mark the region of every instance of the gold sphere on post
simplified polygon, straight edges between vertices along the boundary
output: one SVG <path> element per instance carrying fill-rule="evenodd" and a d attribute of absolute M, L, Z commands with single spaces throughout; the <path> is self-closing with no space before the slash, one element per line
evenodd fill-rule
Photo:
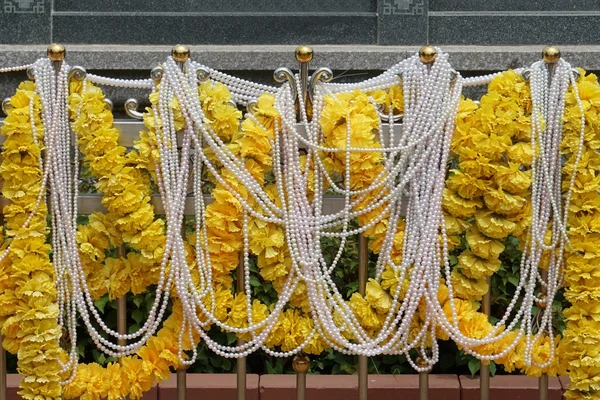
<path fill-rule="evenodd" d="M 174 60 L 174 61 L 184 63 L 182 62 L 186 62 L 189 58 L 191 53 L 189 47 L 185 46 L 187 45 L 178 44 L 172 48 L 171 54 Z"/>
<path fill-rule="evenodd" d="M 553 46 L 549 46 L 545 48 L 544 48 L 542 53 L 542 57 L 544 62 L 550 64 L 554 64 L 558 62 L 561 57 L 561 53 L 560 51 L 557 47 Z"/>
<path fill-rule="evenodd" d="M 429 64 L 434 62 L 436 58 L 437 54 L 437 50 L 432 46 L 428 45 L 422 47 L 419 51 L 419 56 L 422 63 Z"/>
<path fill-rule="evenodd" d="M 314 53 L 313 50 L 310 46 L 305 45 L 301 45 L 296 48 L 295 54 L 297 61 L 301 62 L 302 63 L 306 63 L 311 61 Z"/>
<path fill-rule="evenodd" d="M 58 43 L 54 43 L 47 47 L 47 55 L 50 60 L 54 62 L 57 61 L 63 61 L 66 55 L 66 50 L 64 46 Z"/>
<path fill-rule="evenodd" d="M 293 360 L 293 368 L 296 373 L 305 373 L 307 372 L 309 368 L 310 362 L 309 358 L 305 355 L 304 354 L 300 354 L 300 355 L 295 356 Z"/>
<path fill-rule="evenodd" d="M 416 362 L 417 366 L 421 368 L 425 368 L 429 367 L 429 365 L 425 359 L 419 356 L 418 358 L 417 356 Z"/>

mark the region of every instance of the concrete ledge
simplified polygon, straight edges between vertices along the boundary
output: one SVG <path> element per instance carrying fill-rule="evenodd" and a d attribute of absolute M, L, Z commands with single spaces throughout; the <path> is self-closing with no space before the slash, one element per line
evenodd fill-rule
<path fill-rule="evenodd" d="M 307 375 L 306 398 L 313 400 L 345 400 L 358 397 L 358 377 L 347 375 Z M 419 400 L 419 392 L 418 375 L 369 375 L 369 398 L 374 400 L 398 398 L 400 392 L 403 400 Z M 294 398 L 296 391 L 296 379 L 294 375 L 262 375 L 260 379 L 260 400 L 277 400 Z M 460 388 L 458 377 L 454 375 L 431 375 L 429 382 L 430 387 L 429 394 L 429 399 L 460 400 Z"/>
<path fill-rule="evenodd" d="M 217 400 L 233 400 L 237 399 L 236 390 L 237 383 L 235 374 L 209 374 L 189 373 L 186 377 L 186 395 L 188 399 Z M 160 383 L 158 393 L 159 400 L 177 400 L 177 385 L 176 374 L 172 374 L 170 378 Z M 255 374 L 247 374 L 246 395 L 246 400 L 259 400 L 259 376 Z"/>
<path fill-rule="evenodd" d="M 490 379 L 490 400 L 528 400 L 538 398 L 538 379 L 520 375 L 498 375 Z M 460 376 L 461 394 L 460 400 L 480 400 L 479 377 L 472 378 L 468 376 Z M 563 391 L 560 381 L 557 377 L 549 377 L 549 383 L 548 400 L 561 400 Z"/>
<path fill-rule="evenodd" d="M 192 58 L 215 69 L 234 71 L 271 71 L 281 66 L 296 67 L 297 63 L 294 57 L 295 46 L 285 45 L 211 45 L 195 46 L 191 45 Z M 91 70 L 150 70 L 170 54 L 171 46 L 157 45 L 66 45 L 68 62 L 73 65 L 80 65 Z M 314 45 L 315 55 L 311 66 L 316 67 L 325 66 L 335 70 L 384 70 L 417 51 L 420 46 L 333 45 Z M 457 69 L 463 71 L 488 71 L 519 67 L 540 59 L 540 54 L 545 44 L 521 46 L 442 46 L 443 50 L 451 54 L 451 63 Z M 46 45 L 0 45 L 0 67 L 14 66 L 30 63 L 46 54 Z M 574 66 L 592 70 L 600 70 L 600 44 L 587 46 L 560 46 L 564 58 Z"/>
<path fill-rule="evenodd" d="M 187 395 L 189 399 L 216 400 L 236 400 L 236 374 L 205 374 L 189 373 L 187 377 Z M 306 398 L 312 400 L 346 400 L 358 398 L 358 377 L 354 375 L 308 375 Z M 479 377 L 432 374 L 429 378 L 429 400 L 479 400 Z M 296 375 L 265 375 L 247 374 L 247 400 L 276 400 L 293 399 L 296 395 Z M 418 375 L 369 375 L 369 396 L 370 400 L 389 399 L 397 399 L 400 394 L 403 400 L 419 400 Z M 538 398 L 538 379 L 517 375 L 504 375 L 491 378 L 490 386 L 490 400 L 526 400 Z M 176 375 L 172 374 L 169 379 L 155 386 L 143 396 L 142 400 L 176 400 Z M 563 392 L 567 390 L 569 381 L 567 377 L 552 377 L 549 381 L 549 400 L 561 400 Z M 21 379 L 20 375 L 11 374 L 7 376 L 7 400 L 21 400 L 17 393 Z"/>

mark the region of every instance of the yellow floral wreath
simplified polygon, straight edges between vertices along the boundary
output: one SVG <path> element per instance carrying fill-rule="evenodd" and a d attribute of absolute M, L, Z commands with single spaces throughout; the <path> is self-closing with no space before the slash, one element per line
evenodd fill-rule
<path fill-rule="evenodd" d="M 569 212 L 569 237 L 571 246 L 566 257 L 565 280 L 565 297 L 572 305 L 563 312 L 568 324 L 559 348 L 560 354 L 561 373 L 568 373 L 570 380 L 570 388 L 565 394 L 566 399 L 600 399 L 600 195 L 600 86 L 595 74 L 585 75 L 585 71 L 580 70 L 581 76 L 577 84 L 584 111 L 585 123 L 585 132 L 582 155 L 576 173 L 571 205 Z M 579 145 L 581 114 L 572 89 L 566 96 L 562 150 L 566 158 L 566 162 L 563 168 L 564 182 L 563 189 L 566 190 L 574 170 L 574 164 Z"/>

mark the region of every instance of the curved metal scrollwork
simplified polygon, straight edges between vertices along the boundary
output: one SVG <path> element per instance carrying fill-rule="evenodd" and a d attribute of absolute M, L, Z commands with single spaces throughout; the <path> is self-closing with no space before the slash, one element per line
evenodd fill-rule
<path fill-rule="evenodd" d="M 112 111 L 114 107 L 113 101 L 108 98 L 105 98 L 104 101 L 104 105 L 105 109 L 112 112 Z"/>
<path fill-rule="evenodd" d="M 207 68 L 202 66 L 203 67 L 199 67 L 196 71 L 196 75 L 199 83 L 203 83 L 207 81 L 210 77 L 210 72 Z"/>
<path fill-rule="evenodd" d="M 78 81 L 82 81 L 86 78 L 87 74 L 86 69 L 80 66 L 75 66 L 71 68 L 69 72 L 68 79 L 70 82 L 73 78 L 74 79 Z"/>
<path fill-rule="evenodd" d="M 11 98 L 9 96 L 2 101 L 2 110 L 6 116 L 7 114 L 8 116 L 8 110 L 12 108 L 11 102 Z"/>
<path fill-rule="evenodd" d="M 295 85 L 295 81 L 294 76 L 292 72 L 289 68 L 284 67 L 280 67 L 275 70 L 273 76 L 274 80 L 279 83 L 289 82 L 292 94 L 292 98 L 295 99 L 297 98 L 297 91 Z"/>
<path fill-rule="evenodd" d="M 127 115 L 135 119 L 142 120 L 143 118 L 143 114 L 136 110 L 139 106 L 139 103 L 137 99 L 133 98 L 130 98 L 125 101 L 124 105 L 124 109 Z"/>
<path fill-rule="evenodd" d="M 161 81 L 164 74 L 164 70 L 161 65 L 154 67 L 151 71 L 150 76 L 153 81 L 157 84 Z M 131 98 L 127 101 L 132 100 Z"/>

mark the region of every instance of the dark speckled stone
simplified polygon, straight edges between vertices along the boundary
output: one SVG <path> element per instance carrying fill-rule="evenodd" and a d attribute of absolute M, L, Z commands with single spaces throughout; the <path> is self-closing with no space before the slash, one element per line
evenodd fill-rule
<path fill-rule="evenodd" d="M 130 0 L 108 1 L 84 0 L 54 0 L 54 10 L 59 12 L 66 11 L 79 11 L 84 12 L 101 11 L 105 12 L 122 11 L 147 11 L 170 12 L 218 12 L 223 13 L 242 12 L 376 12 L 376 0 L 305 0 L 301 1 L 293 0 L 201 0 L 181 0 L 165 2 L 164 0 Z"/>
<path fill-rule="evenodd" d="M 575 45 L 588 44 L 596 44 L 600 42 L 600 32 L 598 28 L 599 16 L 525 16 L 473 15 L 471 16 L 429 16 L 430 42 L 441 45 L 448 44 L 480 45 L 551 44 L 571 44 Z"/>
<path fill-rule="evenodd" d="M 430 0 L 430 11 L 573 11 L 600 10 L 600 1 L 596 0 Z"/>
<path fill-rule="evenodd" d="M 31 0 L 27 1 L 11 0 L 5 0 L 0 5 L 0 43 L 5 44 L 28 44 L 47 43 L 51 40 L 50 27 L 50 10 L 51 4 L 50 0 Z"/>
<path fill-rule="evenodd" d="M 427 43 L 427 26 L 428 0 L 378 0 L 379 29 L 378 44 L 383 45 L 421 45 Z"/>
<path fill-rule="evenodd" d="M 93 15 L 89 16 L 77 15 L 59 15 L 54 17 L 54 40 L 66 43 L 83 43 L 96 44 L 103 43 L 124 44 L 171 44 L 182 42 L 189 44 L 267 44 L 271 43 L 286 44 L 372 44 L 376 42 L 377 18 L 374 13 L 370 15 L 346 16 L 342 14 L 338 16 L 303 15 L 269 16 L 262 15 L 228 16 L 178 15 L 174 16 L 126 15 L 111 16 Z"/>

